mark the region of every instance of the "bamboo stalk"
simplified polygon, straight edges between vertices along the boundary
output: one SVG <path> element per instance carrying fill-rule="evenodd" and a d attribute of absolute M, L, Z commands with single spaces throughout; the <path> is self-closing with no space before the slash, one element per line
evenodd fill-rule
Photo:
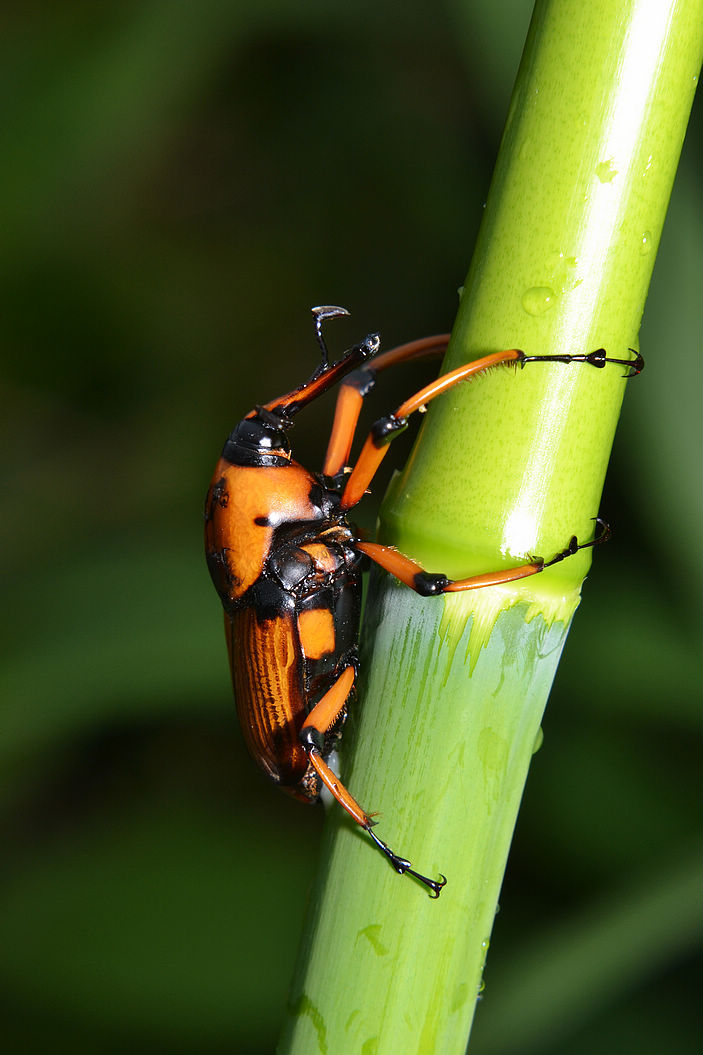
<path fill-rule="evenodd" d="M 362 686 L 363 711 L 343 775 L 354 795 L 383 816 L 377 832 L 426 874 L 444 872 L 449 883 L 437 902 L 412 880 L 396 876 L 337 810 L 332 811 L 280 1053 L 387 1054 L 464 1052 L 514 824 L 543 709 L 589 560 L 587 551 L 519 585 L 423 600 L 389 578 L 377 585 L 366 624 Z M 520 347 L 530 354 L 585 352 L 601 347 L 621 358 L 634 346 L 699 70 L 703 45 L 703 0 L 548 0 L 537 2 L 477 247 L 462 298 L 445 369 L 505 347 Z M 520 371 L 502 367 L 433 403 L 405 472 L 392 488 L 382 511 L 382 537 L 430 568 L 457 577 L 521 562 L 527 553 L 551 557 L 575 534 L 584 539 L 592 532 L 625 383 L 622 368 L 533 364 Z"/>

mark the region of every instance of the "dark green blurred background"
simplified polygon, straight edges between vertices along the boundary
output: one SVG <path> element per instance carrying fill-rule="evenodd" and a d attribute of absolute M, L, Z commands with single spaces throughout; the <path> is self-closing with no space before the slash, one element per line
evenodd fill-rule
<path fill-rule="evenodd" d="M 317 361 L 308 308 L 315 303 L 344 303 L 354 314 L 328 331 L 334 350 L 377 328 L 387 344 L 450 327 L 470 256 L 532 5 L 530 0 L 443 0 L 441 4 L 316 3 L 159 0 L 139 3 L 31 0 L 2 17 L 2 232 L 4 621 L 0 723 L 0 999 L 2 1052 L 266 1054 L 273 1051 L 323 820 L 267 785 L 244 755 L 231 701 L 219 605 L 201 557 L 201 506 L 225 432 L 251 405 L 295 384 Z M 647 371 L 630 389 L 602 507 L 618 532 L 595 564 L 545 719 L 545 745 L 535 759 L 503 893 L 471 1050 L 475 1055 L 700 1052 L 703 908 L 701 639 L 703 568 L 700 442 L 701 122 L 693 118 L 643 327 Z M 330 405 L 310 412 L 295 434 L 297 457 L 319 467 Z M 392 382 L 378 398 L 386 408 L 394 398 Z"/>

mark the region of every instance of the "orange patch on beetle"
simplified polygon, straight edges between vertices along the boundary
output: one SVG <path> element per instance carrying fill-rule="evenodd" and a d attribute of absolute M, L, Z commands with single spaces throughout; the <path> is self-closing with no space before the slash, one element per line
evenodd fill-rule
<path fill-rule="evenodd" d="M 323 655 L 331 653 L 335 650 L 336 639 L 333 613 L 328 609 L 323 608 L 307 609 L 298 615 L 298 621 L 301 645 L 306 658 L 315 660 L 320 659 Z"/>
<path fill-rule="evenodd" d="M 221 458 L 217 465 L 206 504 L 206 550 L 211 555 L 221 554 L 232 583 L 226 599 L 235 600 L 243 595 L 256 581 L 270 552 L 275 527 L 288 522 L 314 521 L 319 514 L 310 497 L 310 492 L 316 485 L 316 479 L 295 461 L 284 467 L 262 467 L 236 466 Z"/>

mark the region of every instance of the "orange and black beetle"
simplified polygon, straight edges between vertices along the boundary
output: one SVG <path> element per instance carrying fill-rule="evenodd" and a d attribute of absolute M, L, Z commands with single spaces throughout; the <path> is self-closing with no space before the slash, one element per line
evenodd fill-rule
<path fill-rule="evenodd" d="M 355 682 L 361 593 L 361 563 L 367 557 L 423 596 L 478 588 L 530 576 L 605 537 L 607 528 L 595 539 L 580 545 L 575 538 L 548 563 L 537 557 L 515 568 L 453 581 L 441 574 L 431 574 L 391 547 L 359 541 L 347 521 L 347 512 L 362 498 L 393 437 L 406 426 L 408 416 L 460 381 L 497 365 L 538 361 L 587 362 L 596 367 L 620 361 L 639 373 L 642 360 L 607 360 L 603 350 L 580 356 L 529 357 L 519 350 L 504 351 L 467 364 L 431 383 L 373 426 L 355 466 L 349 471 L 347 464 L 363 399 L 373 386 L 377 371 L 400 362 L 445 351 L 447 334 L 416 341 L 378 356 L 379 334 L 371 334 L 330 366 L 321 328 L 323 320 L 348 313 L 344 308 L 325 306 L 312 309 L 323 362 L 309 380 L 291 392 L 251 411 L 231 432 L 216 467 L 205 506 L 206 553 L 209 570 L 224 607 L 226 639 L 239 718 L 250 753 L 269 777 L 304 801 L 317 801 L 323 784 L 367 833 L 399 873 L 414 875 L 437 897 L 447 880 L 424 877 L 375 835 L 371 816 L 353 799 L 326 762 L 340 735 Z M 322 474 L 313 474 L 292 459 L 287 433 L 295 414 L 337 382 L 342 382 Z"/>

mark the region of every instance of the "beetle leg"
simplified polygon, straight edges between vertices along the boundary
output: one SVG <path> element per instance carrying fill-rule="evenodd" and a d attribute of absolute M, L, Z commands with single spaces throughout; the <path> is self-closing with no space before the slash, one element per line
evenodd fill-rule
<path fill-rule="evenodd" d="M 623 365 L 628 367 L 628 372 L 622 377 L 629 379 L 641 373 L 644 368 L 644 357 L 634 349 L 627 349 L 635 355 L 635 359 L 621 359 L 606 356 L 606 350 L 602 348 L 590 353 L 578 355 L 550 355 L 524 356 L 521 361 L 522 366 L 526 363 L 539 361 L 546 362 L 559 362 L 564 363 L 583 362 L 598 368 L 604 368 L 606 364 L 611 363 Z"/>
<path fill-rule="evenodd" d="M 302 726 L 300 739 L 311 763 L 322 782 L 337 801 L 347 812 L 367 833 L 399 874 L 408 873 L 430 888 L 433 897 L 437 898 L 447 880 L 443 875 L 437 881 L 424 876 L 412 869 L 411 862 L 399 856 L 384 842 L 378 838 L 372 830 L 376 823 L 352 796 L 323 758 L 324 733 L 332 726 L 342 710 L 354 683 L 356 670 L 349 664 L 329 690 L 313 708 Z"/>
<path fill-rule="evenodd" d="M 418 563 L 391 547 L 374 543 L 358 542 L 356 548 L 385 570 L 422 596 L 432 596 L 447 593 L 464 591 L 508 583 L 536 574 L 578 552 L 607 540 L 610 535 L 609 526 L 600 518 L 595 518 L 600 531 L 592 540 L 580 543 L 574 535 L 567 546 L 548 561 L 537 557 L 522 565 L 460 579 L 452 580 L 442 573 L 429 573 Z"/>
<path fill-rule="evenodd" d="M 379 420 L 373 425 L 355 466 L 347 480 L 342 496 L 340 506 L 344 512 L 360 501 L 387 452 L 390 441 L 407 427 L 407 418 L 439 395 L 461 382 L 500 364 L 514 364 L 522 366 L 535 362 L 581 362 L 601 369 L 608 363 L 627 365 L 630 369 L 626 377 L 630 377 L 640 373 L 644 365 L 643 357 L 636 352 L 633 361 L 607 357 L 604 348 L 585 355 L 529 356 L 519 349 L 511 349 L 477 359 L 440 377 L 409 398 L 393 413 Z"/>
<path fill-rule="evenodd" d="M 355 466 L 347 481 L 340 503 L 342 510 L 348 510 L 360 501 L 387 452 L 391 440 L 407 427 L 409 415 L 458 383 L 497 365 L 518 362 L 525 354 L 517 349 L 510 349 L 475 360 L 440 377 L 426 386 L 399 406 L 395 412 L 379 420 L 373 425 Z"/>
<path fill-rule="evenodd" d="M 429 356 L 444 354 L 450 339 L 449 333 L 421 339 L 399 346 L 377 356 L 366 365 L 348 375 L 340 384 L 333 423 L 323 468 L 323 475 L 334 477 L 348 464 L 351 448 L 364 397 L 374 388 L 376 376 L 379 371 L 398 364 Z"/>
<path fill-rule="evenodd" d="M 420 874 L 411 868 L 411 863 L 395 854 L 386 843 L 379 839 L 371 829 L 367 828 L 368 833 L 379 849 L 387 856 L 395 870 L 400 874 L 408 874 L 413 876 L 429 887 L 432 891 L 431 897 L 438 898 L 442 889 L 447 883 L 446 877 L 440 873 L 440 880 L 432 880 Z"/>

